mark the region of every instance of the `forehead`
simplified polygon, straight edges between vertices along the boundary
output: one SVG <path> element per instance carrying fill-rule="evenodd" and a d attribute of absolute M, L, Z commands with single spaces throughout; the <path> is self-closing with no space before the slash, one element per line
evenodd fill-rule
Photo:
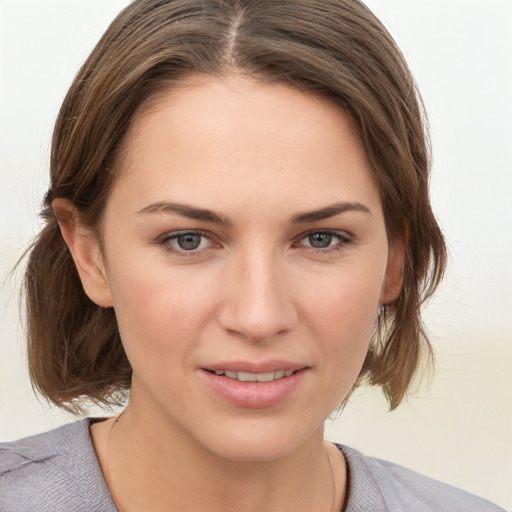
<path fill-rule="evenodd" d="M 288 85 L 280 83 L 270 84 L 242 77 L 220 78 L 197 76 L 161 94 L 136 117 L 126 138 L 124 156 L 118 168 L 119 174 L 113 193 L 129 186 L 132 199 L 139 202 L 141 207 L 150 200 L 190 200 L 191 195 L 204 201 L 228 200 L 232 203 L 241 202 L 279 203 L 298 195 L 305 207 L 315 207 L 320 194 L 325 201 L 356 200 L 342 195 L 374 195 L 376 191 L 360 140 L 350 118 L 340 107 L 320 96 L 304 93 Z"/>

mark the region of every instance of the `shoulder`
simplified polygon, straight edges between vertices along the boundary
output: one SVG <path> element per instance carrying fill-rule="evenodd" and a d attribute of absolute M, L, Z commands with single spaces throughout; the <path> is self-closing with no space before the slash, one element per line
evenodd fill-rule
<path fill-rule="evenodd" d="M 346 512 L 368 510 L 368 499 L 372 499 L 373 503 L 379 503 L 379 507 L 370 509 L 381 512 L 404 512 L 412 510 L 416 512 L 506 512 L 502 508 L 484 499 L 471 494 L 463 490 L 418 473 L 397 464 L 376 458 L 366 456 L 352 448 L 337 445 L 347 460 L 349 479 L 349 505 Z"/>
<path fill-rule="evenodd" d="M 116 511 L 109 504 L 110 499 L 89 436 L 89 420 L 83 419 L 48 432 L 7 443 L 0 443 L 0 512 L 20 511 L 55 512 L 68 510 L 81 511 Z"/>

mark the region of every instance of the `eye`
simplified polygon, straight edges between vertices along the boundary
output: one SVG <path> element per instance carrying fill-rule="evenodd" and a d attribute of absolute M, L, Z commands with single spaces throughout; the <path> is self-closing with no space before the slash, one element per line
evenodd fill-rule
<path fill-rule="evenodd" d="M 181 232 L 170 233 L 162 237 L 159 242 L 166 250 L 180 254 L 181 253 L 195 254 L 214 245 L 211 239 L 203 233 L 192 231 L 179 231 Z"/>
<path fill-rule="evenodd" d="M 321 251 L 325 251 L 331 249 L 336 249 L 349 244 L 351 241 L 350 237 L 340 232 L 332 231 L 317 231 L 309 233 L 298 241 L 297 245 L 310 248 Z"/>
<path fill-rule="evenodd" d="M 308 235 L 307 240 L 311 247 L 316 248 L 328 248 L 331 244 L 333 239 L 333 235 L 329 233 L 324 233 L 321 232 Z"/>

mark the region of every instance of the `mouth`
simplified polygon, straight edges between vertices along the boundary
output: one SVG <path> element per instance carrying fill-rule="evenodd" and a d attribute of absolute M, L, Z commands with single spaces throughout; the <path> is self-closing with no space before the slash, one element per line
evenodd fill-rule
<path fill-rule="evenodd" d="M 216 395 L 238 407 L 253 409 L 261 409 L 273 407 L 293 397 L 305 381 L 311 367 L 283 361 L 268 361 L 264 363 L 239 362 L 231 361 L 200 368 L 205 383 Z"/>
<path fill-rule="evenodd" d="M 238 371 L 222 370 L 218 369 L 214 370 L 206 369 L 208 372 L 218 376 L 224 376 L 228 378 L 242 382 L 258 382 L 265 383 L 270 382 L 288 377 L 306 368 L 301 368 L 296 370 L 279 370 L 261 373 L 254 373 L 242 371 Z"/>

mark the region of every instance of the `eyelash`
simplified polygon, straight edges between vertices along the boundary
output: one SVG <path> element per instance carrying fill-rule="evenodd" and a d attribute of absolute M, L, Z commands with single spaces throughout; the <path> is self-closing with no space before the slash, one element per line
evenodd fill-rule
<path fill-rule="evenodd" d="M 193 257 L 202 254 L 203 252 L 211 249 L 211 247 L 196 249 L 188 251 L 172 245 L 171 241 L 176 241 L 179 237 L 188 235 L 199 236 L 213 243 L 214 243 L 211 237 L 203 232 L 190 230 L 181 231 L 170 233 L 163 236 L 157 240 L 157 244 L 162 246 L 165 251 L 185 257 Z"/>
<path fill-rule="evenodd" d="M 325 248 L 317 248 L 310 246 L 306 246 L 307 248 L 312 250 L 314 253 L 321 254 L 329 253 L 332 251 L 336 251 L 345 248 L 353 243 L 353 238 L 345 232 L 336 231 L 332 230 L 314 230 L 306 233 L 300 236 L 297 240 L 302 241 L 314 235 L 320 234 L 323 235 L 327 235 L 338 239 L 338 243 L 332 246 Z M 293 246 L 297 246 L 295 241 Z"/>
<path fill-rule="evenodd" d="M 353 238 L 344 232 L 329 230 L 314 230 L 300 235 L 293 243 L 293 247 L 303 247 L 317 254 L 324 254 L 339 250 L 348 246 L 353 243 Z M 156 241 L 157 245 L 162 246 L 165 251 L 184 257 L 196 257 L 202 255 L 204 252 L 213 249 L 209 247 L 198 249 L 193 249 L 188 251 L 174 246 L 171 242 L 176 240 L 182 236 L 199 236 L 207 240 L 216 245 L 214 249 L 221 246 L 216 244 L 209 235 L 200 231 L 185 230 L 181 231 L 169 233 L 161 237 Z M 330 236 L 339 240 L 335 245 L 324 248 L 317 248 L 310 246 L 299 245 L 300 242 L 314 235 L 318 234 Z"/>

